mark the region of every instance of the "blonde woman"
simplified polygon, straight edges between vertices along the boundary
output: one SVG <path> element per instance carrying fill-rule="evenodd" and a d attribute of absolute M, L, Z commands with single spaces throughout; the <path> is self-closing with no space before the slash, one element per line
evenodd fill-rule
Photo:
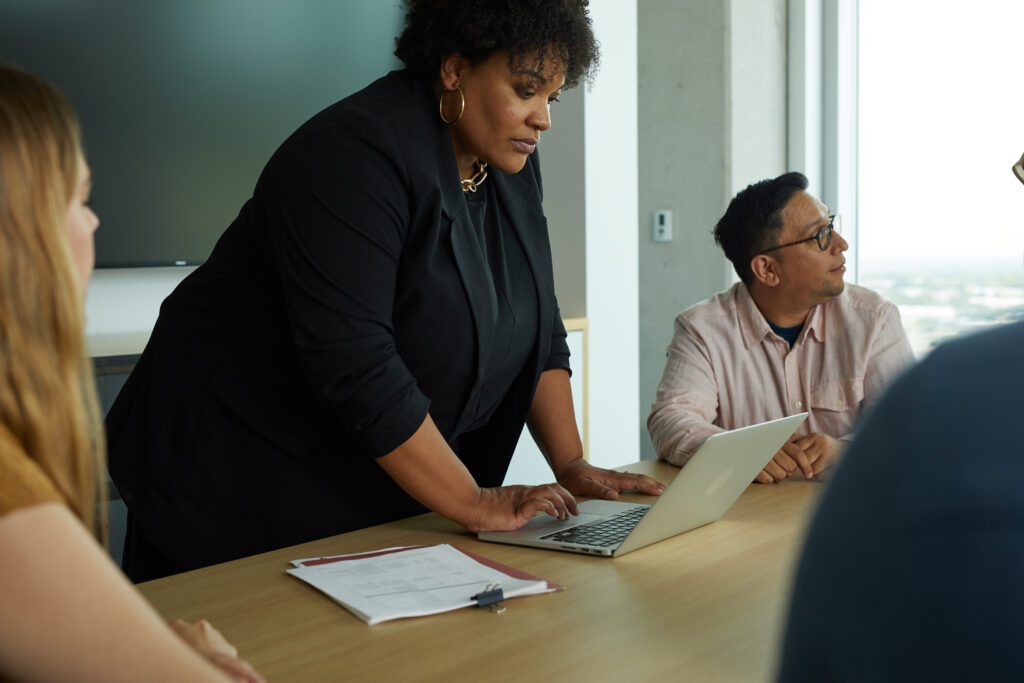
<path fill-rule="evenodd" d="M 83 296 L 93 263 L 93 235 L 99 221 L 88 205 L 90 176 L 81 151 L 77 122 L 65 97 L 39 78 L 0 64 L 0 680 L 186 681 L 262 680 L 208 622 L 165 624 L 112 563 L 101 546 L 105 520 L 97 512 L 103 491 L 103 439 L 99 424 L 90 369 L 83 350 Z"/>

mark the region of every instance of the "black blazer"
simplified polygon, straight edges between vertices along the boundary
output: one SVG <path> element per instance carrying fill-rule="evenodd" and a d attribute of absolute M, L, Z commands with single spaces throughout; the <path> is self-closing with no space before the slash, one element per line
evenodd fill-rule
<path fill-rule="evenodd" d="M 311 118 L 280 147 L 263 171 L 253 194 L 206 261 L 164 301 L 152 337 L 107 419 L 111 474 L 140 532 L 180 569 L 193 568 L 423 512 L 373 461 L 409 439 L 428 413 L 481 486 L 501 485 L 542 370 L 568 366 L 568 350 L 555 296 L 539 169 L 535 153 L 519 174 L 488 173 L 505 216 L 519 239 L 534 278 L 540 327 L 532 354 L 487 425 L 469 432 L 494 336 L 495 292 L 467 212 L 447 128 L 439 121 L 433 89 L 404 72 L 394 72 Z"/>

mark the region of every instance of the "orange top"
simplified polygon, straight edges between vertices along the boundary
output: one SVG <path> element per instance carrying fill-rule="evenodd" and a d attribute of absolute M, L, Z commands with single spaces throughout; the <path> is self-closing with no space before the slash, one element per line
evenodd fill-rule
<path fill-rule="evenodd" d="M 48 475 L 41 469 L 37 463 L 29 458 L 19 443 L 4 429 L 0 426 L 0 515 L 4 515 L 17 509 L 47 502 L 65 502 Z"/>

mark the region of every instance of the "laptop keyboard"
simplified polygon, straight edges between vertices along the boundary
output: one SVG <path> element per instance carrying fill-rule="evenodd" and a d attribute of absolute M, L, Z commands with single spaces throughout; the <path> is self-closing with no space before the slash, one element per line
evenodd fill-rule
<path fill-rule="evenodd" d="M 547 540 L 602 547 L 607 547 L 619 544 L 635 527 L 647 512 L 650 507 L 639 507 L 626 510 L 599 522 L 578 526 L 546 535 L 540 538 Z"/>

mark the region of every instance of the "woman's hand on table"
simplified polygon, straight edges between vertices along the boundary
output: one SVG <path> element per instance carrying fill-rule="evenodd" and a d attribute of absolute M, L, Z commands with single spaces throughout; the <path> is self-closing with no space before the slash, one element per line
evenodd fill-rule
<path fill-rule="evenodd" d="M 239 658 L 237 649 L 228 642 L 220 632 L 204 619 L 196 622 L 187 622 L 179 619 L 170 622 L 170 626 L 182 640 L 235 681 L 242 683 L 265 683 L 264 679 L 246 661 Z"/>
<path fill-rule="evenodd" d="M 654 479 L 645 475 L 621 472 L 595 467 L 581 458 L 574 458 L 559 467 L 555 473 L 559 483 L 575 495 L 611 500 L 616 499 L 621 491 L 635 491 L 649 495 L 659 495 L 665 490 L 666 486 Z"/>
<path fill-rule="evenodd" d="M 544 512 L 562 521 L 578 513 L 575 498 L 563 486 L 553 483 L 539 486 L 507 486 L 479 489 L 479 496 L 470 522 L 464 526 L 472 532 L 489 531 L 509 531 L 517 529 L 524 525 L 539 512 Z"/>

